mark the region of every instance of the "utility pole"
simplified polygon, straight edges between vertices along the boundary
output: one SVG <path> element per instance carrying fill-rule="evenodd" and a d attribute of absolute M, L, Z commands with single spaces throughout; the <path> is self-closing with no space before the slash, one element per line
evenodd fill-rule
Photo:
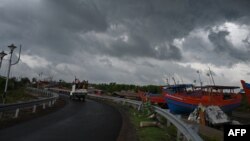
<path fill-rule="evenodd" d="M 12 57 L 14 49 L 17 48 L 14 44 L 9 45 L 8 47 L 10 50 L 10 57 L 9 61 L 8 70 L 7 74 L 5 87 L 3 95 L 3 104 L 5 104 L 7 92 L 9 78 L 11 67 L 13 65 L 17 64 L 19 62 L 20 58 L 21 48 L 21 44 L 20 47 L 18 60 L 14 63 L 12 64 Z"/>

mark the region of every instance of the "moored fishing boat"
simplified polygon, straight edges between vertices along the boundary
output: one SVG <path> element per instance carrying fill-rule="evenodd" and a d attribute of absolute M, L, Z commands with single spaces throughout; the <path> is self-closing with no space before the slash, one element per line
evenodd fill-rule
<path fill-rule="evenodd" d="M 234 92 L 234 90 L 239 88 L 240 87 L 229 86 L 225 86 L 211 85 L 199 87 L 195 87 L 191 84 L 181 84 L 177 85 L 171 85 L 164 87 L 163 88 L 163 93 L 164 95 L 169 108 L 172 113 L 181 114 L 188 114 L 192 112 L 200 103 L 204 106 L 208 106 L 213 105 L 218 106 L 225 112 L 230 112 L 239 106 L 241 101 L 241 95 Z"/>
<path fill-rule="evenodd" d="M 248 104 L 250 104 L 250 83 L 247 83 L 243 80 L 241 80 L 241 83 L 244 90 L 247 98 Z"/>

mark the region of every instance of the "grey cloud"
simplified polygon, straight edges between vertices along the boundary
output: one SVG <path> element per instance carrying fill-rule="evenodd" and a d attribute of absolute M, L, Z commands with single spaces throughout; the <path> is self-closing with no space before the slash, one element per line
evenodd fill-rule
<path fill-rule="evenodd" d="M 98 60 L 105 65 L 109 66 L 107 67 L 112 67 L 112 63 L 109 59 L 106 58 Z"/>
<path fill-rule="evenodd" d="M 152 46 L 151 47 L 150 43 L 141 37 L 136 36 L 129 36 L 129 39 L 130 37 L 132 41 L 129 40 L 128 43 L 123 41 L 119 40 L 113 43 L 107 52 L 118 57 L 128 56 L 137 57 L 150 57 L 162 60 L 168 60 L 166 59 L 173 60 L 180 60 L 182 56 L 181 57 L 181 53 L 179 49 L 173 45 L 163 45 L 159 46 L 157 50 Z"/>
<path fill-rule="evenodd" d="M 167 40 L 171 41 L 171 39 L 185 36 L 192 30 L 197 27 L 210 26 L 229 20 L 236 20 L 243 16 L 248 16 L 249 10 L 248 8 L 249 2 L 245 1 L 238 1 L 236 2 L 232 0 L 226 2 L 222 1 L 216 1 L 216 2 L 207 0 L 203 1 L 198 1 L 188 0 L 184 1 L 182 0 L 172 1 L 164 0 L 154 1 L 150 0 L 144 1 L 137 1 L 129 0 L 125 1 L 121 0 L 117 0 L 116 2 L 109 0 L 110 5 L 106 4 L 106 9 L 108 9 L 110 16 L 110 21 L 112 22 L 125 24 L 130 27 L 131 31 L 130 32 L 143 34 L 145 38 L 149 39 L 156 42 L 163 40 Z M 111 5 L 117 8 L 107 8 Z"/>
<path fill-rule="evenodd" d="M 49 8 L 49 11 L 52 15 L 50 23 L 54 24 L 58 24 L 66 29 L 70 32 L 84 32 L 93 30 L 98 31 L 105 31 L 108 25 L 107 24 L 105 16 L 102 13 L 96 6 L 94 2 L 90 1 L 78 0 L 71 1 L 63 0 L 65 1 L 57 0 L 46 0 L 45 4 L 43 4 Z"/>
<path fill-rule="evenodd" d="M 232 64 L 235 60 L 235 62 L 244 61 L 249 61 L 250 59 L 249 55 L 250 51 L 250 50 L 246 51 L 243 51 L 245 50 L 235 48 L 226 38 L 227 35 L 229 35 L 229 32 L 227 31 L 219 31 L 218 33 L 212 32 L 210 33 L 208 37 L 211 42 L 215 45 L 214 52 L 218 54 L 220 55 L 218 56 L 222 56 L 226 55 L 232 62 L 233 60 Z M 231 58 L 233 59 L 230 59 Z"/>
<path fill-rule="evenodd" d="M 133 67 L 137 67 L 136 60 L 143 58 L 146 62 L 151 59 L 155 59 L 159 62 L 163 61 L 170 62 L 194 62 L 211 63 L 216 65 L 233 64 L 242 61 L 249 61 L 248 52 L 244 52 L 237 49 L 224 38 L 230 33 L 223 31 L 216 33 L 211 31 L 209 38 L 215 48 L 211 50 L 210 46 L 194 37 L 189 43 L 185 43 L 182 50 L 173 44 L 173 39 L 180 38 L 184 38 L 192 31 L 198 28 L 210 28 L 225 22 L 235 22 L 239 24 L 250 24 L 249 11 L 250 2 L 247 0 L 222 0 L 214 1 L 206 0 L 202 1 L 186 0 L 178 0 L 174 1 L 168 0 L 79 0 L 70 1 L 66 0 L 55 0 L 25 1 L 18 3 L 9 2 L 5 5 L 0 7 L 0 30 L 1 48 L 6 48 L 10 43 L 23 44 L 23 54 L 37 55 L 51 62 L 51 65 L 46 68 L 34 69 L 29 74 L 41 71 L 46 71 L 61 78 L 70 79 L 74 74 L 98 81 L 126 81 L 145 82 L 149 83 L 154 78 L 160 78 L 163 72 L 168 71 L 162 66 L 151 62 L 142 64 L 136 69 L 136 73 L 131 74 L 127 71 L 115 68 L 111 58 L 114 58 L 129 64 Z M 187 69 L 192 74 L 193 69 L 186 67 L 181 67 L 174 63 L 169 66 L 165 66 L 171 71 L 178 70 L 180 74 L 184 72 L 179 69 Z M 61 63 L 77 65 L 81 68 L 79 72 L 66 66 L 61 70 L 54 67 Z M 128 39 L 126 42 L 118 37 L 126 33 Z M 187 52 L 196 59 L 184 58 Z M 117 26 L 119 27 L 111 30 L 112 26 Z M 100 56 L 108 58 L 99 60 Z M 186 76 L 187 79 L 191 79 L 191 76 Z M 21 71 L 26 69 L 18 67 Z M 154 74 L 160 69 L 159 74 Z M 220 56 L 221 60 L 217 60 L 218 56 Z M 103 37 L 98 37 L 100 33 Z M 222 56 L 219 52 L 223 52 Z"/>
<path fill-rule="evenodd" d="M 83 49 L 92 53 L 92 54 L 105 55 L 113 56 L 124 59 L 131 57 L 135 58 L 146 57 L 153 58 L 161 60 L 181 60 L 182 56 L 182 54 L 180 50 L 175 46 L 170 44 L 170 45 L 165 43 L 161 44 L 152 44 L 144 38 L 141 36 L 134 35 L 128 34 L 128 40 L 126 41 L 120 38 L 114 40 L 112 39 L 106 39 L 106 40 L 95 38 L 96 34 L 92 34 L 90 35 L 85 35 L 83 39 L 83 43 L 85 47 Z M 157 47 L 159 49 L 156 49 L 156 45 Z M 115 38 L 117 38 L 116 35 Z"/>
<path fill-rule="evenodd" d="M 129 54 L 140 57 L 150 56 L 159 59 L 169 59 L 178 60 L 182 57 L 178 50 L 170 45 L 170 50 L 158 55 L 154 54 L 154 48 L 152 45 L 168 41 L 170 44 L 174 38 L 184 37 L 192 30 L 198 27 L 210 26 L 228 20 L 235 20 L 248 15 L 249 10 L 248 8 L 249 2 L 245 1 L 227 1 L 225 4 L 224 1 L 213 2 L 209 1 L 203 1 L 195 2 L 191 0 L 181 1 L 183 0 L 171 1 L 162 0 L 156 1 L 150 0 L 144 1 L 124 0 L 109 0 L 105 1 L 95 0 L 91 1 L 87 0 L 77 0 L 73 1 L 61 0 L 45 0 L 36 5 L 32 5 L 10 6 L 1 8 L 1 18 L 6 25 L 12 25 L 1 31 L 9 36 L 2 35 L 6 43 L 11 39 L 27 45 L 37 53 L 43 52 L 42 49 L 53 50 L 53 53 L 70 55 L 74 49 L 93 50 L 90 48 L 100 45 L 96 43 L 89 43 L 93 46 L 86 46 L 87 43 L 83 42 L 79 34 L 83 34 L 90 31 L 102 32 L 108 34 L 113 33 L 106 33 L 106 29 L 112 24 L 121 24 L 125 26 L 131 38 L 132 42 L 127 44 L 121 41 L 116 41 L 111 43 L 111 49 L 107 51 L 101 47 L 97 47 L 100 54 L 110 54 L 119 56 L 123 56 L 122 51 L 125 55 Z M 168 55 L 166 52 L 172 52 L 174 49 L 177 55 Z M 136 52 L 135 50 L 140 50 L 142 53 Z M 122 50 L 121 52 L 116 50 Z"/>
<path fill-rule="evenodd" d="M 2 25 L 0 30 L 2 38 L 7 44 L 12 41 L 19 42 L 27 45 L 29 49 L 33 49 L 37 53 L 44 52 L 41 50 L 49 50 L 55 53 L 67 55 L 72 53 L 75 48 L 80 46 L 79 44 L 80 40 L 78 34 L 80 33 L 94 30 L 95 31 L 105 31 L 107 27 L 107 23 L 104 15 L 95 7 L 94 3 L 89 3 L 80 1 L 80 0 L 71 2 L 65 1 L 53 1 L 48 0 L 42 1 L 39 4 L 29 5 L 22 4 L 18 6 L 12 3 L 9 5 L 0 8 L 0 17 L 2 21 L 0 25 Z"/>

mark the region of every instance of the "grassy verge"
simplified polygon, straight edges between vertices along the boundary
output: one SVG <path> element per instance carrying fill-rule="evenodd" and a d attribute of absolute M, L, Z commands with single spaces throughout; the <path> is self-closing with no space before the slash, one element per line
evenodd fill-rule
<path fill-rule="evenodd" d="M 138 112 L 137 110 L 131 108 L 127 109 L 129 110 L 130 118 L 132 122 L 136 129 L 138 138 L 141 141 L 168 141 L 176 140 L 176 129 L 174 126 L 166 127 L 165 127 L 162 129 L 158 127 L 143 127 L 143 128 L 139 126 L 141 121 L 152 121 L 152 119 L 148 119 L 146 115 L 142 112 Z"/>
<path fill-rule="evenodd" d="M 220 139 L 218 139 L 215 137 L 210 137 L 200 134 L 199 134 L 201 138 L 205 141 L 220 141 Z"/>
<path fill-rule="evenodd" d="M 34 99 L 36 99 L 36 97 L 29 94 L 25 91 L 25 88 L 19 88 L 17 89 L 8 91 L 7 94 L 6 99 L 6 103 L 15 103 L 21 101 L 26 101 Z M 2 98 L 2 94 L 1 97 Z M 0 100 L 2 101 L 2 99 Z"/>
<path fill-rule="evenodd" d="M 141 141 L 169 141 L 176 140 L 177 132 L 177 131 L 176 127 L 172 125 L 168 127 L 165 127 L 162 129 L 158 127 L 140 127 L 140 122 L 143 121 L 154 121 L 151 119 L 147 118 L 146 114 L 142 112 L 138 112 L 137 110 L 130 108 L 128 109 L 130 116 L 130 118 L 133 124 L 136 129 L 138 138 Z M 218 141 L 221 139 L 216 139 L 218 138 L 202 135 L 200 133 L 201 138 L 205 141 Z M 163 122 L 164 124 L 164 121 Z"/>

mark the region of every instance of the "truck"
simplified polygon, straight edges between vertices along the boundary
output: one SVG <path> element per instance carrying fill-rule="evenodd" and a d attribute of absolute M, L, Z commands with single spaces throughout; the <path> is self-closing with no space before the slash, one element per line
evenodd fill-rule
<path fill-rule="evenodd" d="M 87 87 L 85 87 L 79 88 L 79 86 L 76 90 L 76 84 L 73 84 L 72 89 L 72 91 L 70 93 L 70 99 L 73 100 L 79 100 L 83 102 L 85 101 L 86 97 L 88 92 Z"/>

